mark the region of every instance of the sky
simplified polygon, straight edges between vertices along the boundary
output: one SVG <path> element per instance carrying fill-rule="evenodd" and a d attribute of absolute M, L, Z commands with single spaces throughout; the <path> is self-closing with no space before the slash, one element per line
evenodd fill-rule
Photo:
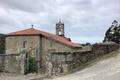
<path fill-rule="evenodd" d="M 71 38 L 73 42 L 80 43 L 87 43 L 85 42 L 95 43 L 102 42 L 104 38 L 104 35 L 106 31 L 111 25 L 111 23 L 115 20 L 119 21 L 120 23 L 120 0 L 0 0 L 0 33 L 4 33 L 4 34 L 12 32 L 29 28 L 31 28 L 31 25 L 34 25 L 34 28 L 48 32 L 53 33 L 55 33 L 55 25 L 60 19 L 65 25 L 65 36 Z"/>

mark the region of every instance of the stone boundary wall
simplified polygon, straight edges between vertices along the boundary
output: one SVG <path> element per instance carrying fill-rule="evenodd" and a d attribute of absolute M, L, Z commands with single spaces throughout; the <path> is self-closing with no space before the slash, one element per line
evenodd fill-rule
<path fill-rule="evenodd" d="M 92 46 L 92 50 L 86 51 L 87 50 L 83 50 L 76 52 L 48 52 L 48 54 L 46 56 L 46 61 L 45 61 L 46 63 L 44 72 L 45 70 L 47 74 L 52 75 L 60 74 L 64 74 L 68 73 L 84 64 L 90 61 L 91 60 L 98 58 L 100 56 L 102 56 L 111 52 L 118 49 L 119 47 L 119 45 L 115 44 L 95 44 Z M 25 63 L 28 61 L 26 55 L 27 57 L 27 53 L 23 51 L 24 52 L 22 52 L 18 54 L 1 54 L 0 57 L 0 72 L 6 72 L 13 73 L 24 74 L 26 71 L 26 66 L 29 64 Z"/>
<path fill-rule="evenodd" d="M 46 68 L 48 75 L 64 74 L 68 73 L 79 67 L 84 64 L 88 62 L 97 58 L 106 54 L 110 54 L 109 53 L 118 49 L 119 49 L 119 45 L 115 44 L 94 44 L 91 51 L 87 51 L 71 52 L 55 52 L 49 53 L 51 54 L 47 56 L 47 61 L 46 61 L 47 63 Z"/>
<path fill-rule="evenodd" d="M 100 43 L 98 44 L 94 44 L 92 47 L 92 53 L 94 53 L 96 55 L 100 55 L 104 54 L 109 53 L 116 50 L 120 48 L 120 45 L 119 44 L 111 43 L 112 44 L 104 43 Z"/>
<path fill-rule="evenodd" d="M 91 51 L 84 51 L 86 52 L 83 51 L 81 52 L 54 52 L 50 54 L 49 59 L 45 62 L 47 62 L 46 69 L 47 70 L 46 73 L 48 73 L 50 75 L 64 74 L 68 73 L 74 69 L 78 67 L 82 64 L 83 64 L 89 61 L 90 59 L 91 61 L 94 57 L 94 56 Z"/>
<path fill-rule="evenodd" d="M 0 55 L 0 72 L 14 73 L 23 74 L 24 74 L 25 68 L 25 53 L 21 53 L 19 54 L 6 54 L 8 55 L 4 54 Z"/>

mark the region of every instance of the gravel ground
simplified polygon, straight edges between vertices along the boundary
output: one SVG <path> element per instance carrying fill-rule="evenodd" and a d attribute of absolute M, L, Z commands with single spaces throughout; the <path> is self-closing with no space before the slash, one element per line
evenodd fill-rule
<path fill-rule="evenodd" d="M 23 75 L 10 74 L 6 73 L 0 73 L 0 80 L 32 80 L 42 77 L 42 75 L 33 74 Z"/>

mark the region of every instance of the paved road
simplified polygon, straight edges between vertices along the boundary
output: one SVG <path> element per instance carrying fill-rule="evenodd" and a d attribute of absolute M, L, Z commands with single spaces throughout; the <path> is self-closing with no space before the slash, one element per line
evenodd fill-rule
<path fill-rule="evenodd" d="M 79 71 L 75 73 L 60 77 L 52 79 L 49 80 L 120 80 L 120 54 L 117 54 L 119 55 L 106 59 L 102 60 L 96 63 L 94 63 L 96 64 L 92 66 L 81 71 Z M 120 51 L 117 51 L 117 53 L 120 53 Z"/>

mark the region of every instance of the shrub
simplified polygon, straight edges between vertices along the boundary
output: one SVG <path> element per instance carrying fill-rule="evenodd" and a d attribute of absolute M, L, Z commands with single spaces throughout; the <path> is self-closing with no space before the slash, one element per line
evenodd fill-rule
<path fill-rule="evenodd" d="M 31 73 L 33 72 L 37 72 L 37 67 L 38 69 L 37 64 L 35 57 L 29 57 L 29 67 L 28 72 Z"/>

